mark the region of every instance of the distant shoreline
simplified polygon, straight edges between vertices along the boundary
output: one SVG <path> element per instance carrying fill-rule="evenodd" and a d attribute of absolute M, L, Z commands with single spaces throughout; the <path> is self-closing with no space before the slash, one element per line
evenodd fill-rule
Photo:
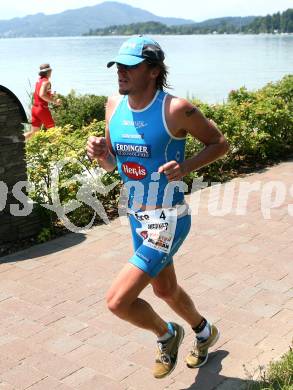
<path fill-rule="evenodd" d="M 208 33 L 186 34 L 177 34 L 173 33 L 171 34 L 149 33 L 144 34 L 147 35 L 154 36 L 152 35 L 161 36 L 218 36 L 258 36 L 293 36 L 293 33 Z M 55 36 L 51 35 L 45 36 L 22 36 L 8 37 L 0 36 L 0 39 L 30 39 L 51 38 L 55 39 L 70 38 L 95 38 L 99 37 L 106 38 L 116 37 L 119 38 L 136 36 L 140 34 L 127 34 L 97 35 L 88 35 L 84 34 L 82 35 L 73 35 Z"/>

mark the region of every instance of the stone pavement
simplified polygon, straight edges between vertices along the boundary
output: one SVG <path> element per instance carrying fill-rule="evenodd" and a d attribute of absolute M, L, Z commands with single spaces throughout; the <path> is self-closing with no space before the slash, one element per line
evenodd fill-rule
<path fill-rule="evenodd" d="M 238 390 L 246 387 L 245 380 L 258 377 L 260 367 L 288 351 L 293 331 L 293 161 L 288 161 L 251 175 L 236 179 L 224 185 L 207 188 L 188 197 L 194 215 L 191 233 L 176 257 L 175 262 L 179 281 L 192 297 L 200 311 L 221 329 L 221 338 L 212 351 L 207 365 L 200 369 L 188 369 L 182 360 L 193 342 L 193 334 L 185 323 L 186 336 L 179 352 L 179 364 L 170 376 L 162 380 L 153 380 L 150 371 L 154 358 L 155 339 L 153 335 L 136 328 L 116 318 L 106 309 L 104 297 L 110 282 L 131 254 L 131 238 L 124 218 L 117 219 L 109 226 L 95 227 L 86 234 L 72 234 L 0 259 L 0 390 L 24 389 L 37 390 L 126 390 L 233 389 Z M 174 320 L 183 323 L 165 304 L 153 295 L 151 288 L 147 288 L 142 294 L 166 320 Z"/>

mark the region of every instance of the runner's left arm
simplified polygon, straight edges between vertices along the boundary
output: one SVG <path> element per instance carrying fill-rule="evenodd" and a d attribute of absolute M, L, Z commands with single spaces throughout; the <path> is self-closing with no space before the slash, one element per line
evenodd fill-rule
<path fill-rule="evenodd" d="M 209 164 L 215 161 L 227 153 L 229 146 L 227 141 L 214 122 L 207 119 L 196 106 L 184 99 L 176 98 L 172 99 L 167 117 L 169 127 L 174 136 L 182 137 L 183 136 L 189 134 L 204 144 L 204 148 L 197 154 L 179 164 L 178 162 L 174 161 L 168 162 L 159 168 L 160 173 L 164 172 L 166 175 L 169 181 L 175 180 L 179 180 L 186 175 L 191 172 Z"/>

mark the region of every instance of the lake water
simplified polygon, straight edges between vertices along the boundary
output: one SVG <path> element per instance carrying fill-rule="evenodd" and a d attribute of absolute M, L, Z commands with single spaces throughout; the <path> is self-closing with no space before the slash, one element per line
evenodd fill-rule
<path fill-rule="evenodd" d="M 226 99 L 230 90 L 245 86 L 249 89 L 258 89 L 268 82 L 278 80 L 286 74 L 293 73 L 293 35 L 195 35 L 191 36 L 154 36 L 166 53 L 166 63 L 169 67 L 170 75 L 169 80 L 173 88 L 172 93 L 179 96 L 188 97 L 195 97 L 209 103 L 221 102 Z M 101 95 L 107 95 L 116 93 L 117 87 L 117 80 L 115 68 L 106 69 L 106 63 L 114 57 L 125 37 L 56 37 L 52 38 L 30 38 L 0 39 L 0 83 L 13 91 L 21 101 L 26 109 L 28 105 L 28 92 L 32 90 L 37 77 L 39 63 L 49 62 L 53 68 L 52 81 L 53 90 L 66 95 L 72 89 L 81 94 L 90 93 Z"/>

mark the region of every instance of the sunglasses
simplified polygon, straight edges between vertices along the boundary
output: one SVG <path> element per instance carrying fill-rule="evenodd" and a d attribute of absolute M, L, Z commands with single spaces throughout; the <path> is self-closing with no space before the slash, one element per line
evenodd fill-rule
<path fill-rule="evenodd" d="M 126 65 L 118 63 L 116 63 L 118 71 L 119 70 L 130 70 L 138 68 L 141 63 L 139 63 L 135 65 Z"/>

